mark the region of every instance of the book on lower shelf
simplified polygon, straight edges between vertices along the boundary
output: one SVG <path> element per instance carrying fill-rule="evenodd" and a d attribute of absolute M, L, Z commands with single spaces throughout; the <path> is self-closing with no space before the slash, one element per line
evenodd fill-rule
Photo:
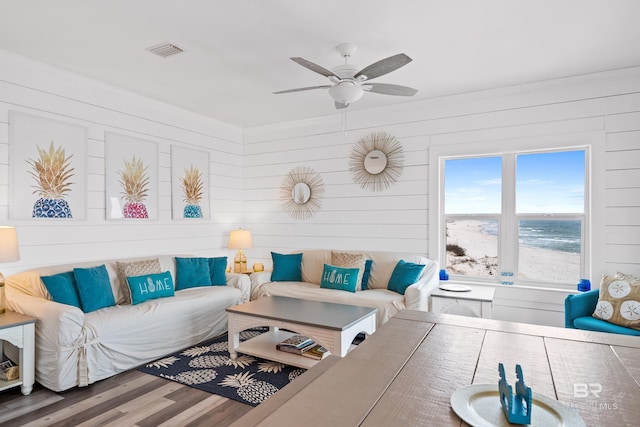
<path fill-rule="evenodd" d="M 281 343 L 276 344 L 276 349 L 282 351 L 294 354 L 298 354 L 298 355 L 302 354 L 309 349 L 315 346 L 317 344 L 313 340 L 309 340 L 305 345 L 298 347 L 293 346 L 289 345 L 284 345 Z"/>
<path fill-rule="evenodd" d="M 323 359 L 330 354 L 328 350 L 320 345 L 316 344 L 302 353 L 303 356 L 318 360 L 322 360 Z"/>
<path fill-rule="evenodd" d="M 312 343 L 313 343 L 313 340 L 305 336 L 301 335 L 294 335 L 290 337 L 277 344 L 278 347 L 288 348 L 299 349 L 306 347 Z"/>

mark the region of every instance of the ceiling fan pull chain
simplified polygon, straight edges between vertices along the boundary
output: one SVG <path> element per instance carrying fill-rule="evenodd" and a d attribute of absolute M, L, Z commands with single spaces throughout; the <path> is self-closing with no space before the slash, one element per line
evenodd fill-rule
<path fill-rule="evenodd" d="M 341 123 L 342 121 L 341 130 L 344 136 L 348 135 L 347 134 L 347 108 L 343 108 L 341 112 L 342 114 L 342 118 Z"/>

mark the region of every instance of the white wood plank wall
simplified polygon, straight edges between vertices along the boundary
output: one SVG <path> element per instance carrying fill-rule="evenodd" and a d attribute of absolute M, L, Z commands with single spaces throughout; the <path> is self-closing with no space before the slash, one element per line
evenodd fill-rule
<path fill-rule="evenodd" d="M 0 266 L 0 270 L 6 275 L 36 266 L 77 261 L 171 253 L 185 253 L 219 255 L 234 255 L 227 247 L 228 231 L 241 225 L 242 197 L 242 129 L 159 102 L 77 75 L 5 52 L 0 52 L 0 224 L 17 226 L 21 252 L 21 261 Z M 84 126 L 88 129 L 88 218 L 84 221 L 13 220 L 9 218 L 9 111 L 17 111 Z M 129 135 L 157 143 L 159 152 L 159 219 L 112 221 L 105 219 L 105 135 L 107 131 Z M 170 149 L 172 145 L 210 151 L 209 171 L 211 218 L 206 220 L 171 220 L 171 190 Z"/>

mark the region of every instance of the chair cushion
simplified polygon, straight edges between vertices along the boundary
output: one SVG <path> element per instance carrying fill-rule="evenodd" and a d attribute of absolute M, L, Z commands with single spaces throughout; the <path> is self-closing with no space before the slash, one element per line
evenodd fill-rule
<path fill-rule="evenodd" d="M 631 276 L 620 274 L 613 276 L 603 274 L 600 286 L 600 290 L 598 302 L 593 313 L 593 317 L 621 326 L 640 330 L 640 280 Z"/>
<path fill-rule="evenodd" d="M 620 326 L 589 316 L 575 318 L 573 323 L 575 328 L 583 330 L 588 330 L 592 331 L 613 333 L 629 335 L 640 336 L 640 331 L 633 329 Z"/>

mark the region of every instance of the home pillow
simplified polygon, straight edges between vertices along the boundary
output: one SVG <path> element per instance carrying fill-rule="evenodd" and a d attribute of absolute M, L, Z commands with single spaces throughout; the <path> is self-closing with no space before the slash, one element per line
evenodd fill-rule
<path fill-rule="evenodd" d="M 359 274 L 359 268 L 346 268 L 328 264 L 324 264 L 322 278 L 320 285 L 321 288 L 334 289 L 352 292 L 356 292 L 357 283 Z"/>
<path fill-rule="evenodd" d="M 131 304 L 134 305 L 148 300 L 172 296 L 174 295 L 174 284 L 170 272 L 166 271 L 161 273 L 136 276 L 129 276 L 126 278 L 131 296 Z"/>
<path fill-rule="evenodd" d="M 226 286 L 226 278 L 227 258 L 226 256 L 222 257 L 209 258 L 208 261 L 210 273 L 211 284 L 214 286 Z"/>
<path fill-rule="evenodd" d="M 593 317 L 621 326 L 628 327 L 633 329 L 640 330 L 640 280 L 631 276 L 624 275 L 619 273 L 615 276 L 610 276 L 603 274 L 600 285 L 599 295 L 599 299 L 594 312 Z"/>
<path fill-rule="evenodd" d="M 52 300 L 58 303 L 70 305 L 81 308 L 77 287 L 73 271 L 71 271 L 49 276 L 42 276 L 41 279 L 50 295 Z"/>
<path fill-rule="evenodd" d="M 331 265 L 348 268 L 358 268 L 358 276 L 356 288 L 358 290 L 362 290 L 362 279 L 364 274 L 365 266 L 367 258 L 364 254 L 356 254 L 332 251 L 331 258 Z"/>
<path fill-rule="evenodd" d="M 397 292 L 404 295 L 407 288 L 418 280 L 426 265 L 421 264 L 417 264 L 400 260 L 396 265 L 389 280 L 387 288 L 390 290 Z"/>
<path fill-rule="evenodd" d="M 117 268 L 117 273 L 120 285 L 121 292 L 124 299 L 123 304 L 131 304 L 131 292 L 127 282 L 127 277 L 132 276 L 136 276 L 161 273 L 161 268 L 160 263 L 158 258 L 154 258 L 133 262 L 116 262 Z"/>
<path fill-rule="evenodd" d="M 282 254 L 271 252 L 273 265 L 273 270 L 271 276 L 271 280 L 275 282 L 278 281 L 302 281 L 302 275 L 301 266 L 303 253 L 291 254 Z"/>
<path fill-rule="evenodd" d="M 182 258 L 176 257 L 176 276 L 175 291 L 196 287 L 210 286 L 212 285 L 208 258 Z"/>
<path fill-rule="evenodd" d="M 112 290 L 108 273 L 105 264 L 99 266 L 91 268 L 74 268 L 73 273 L 77 286 L 82 310 L 87 313 L 103 308 L 116 305 Z"/>

